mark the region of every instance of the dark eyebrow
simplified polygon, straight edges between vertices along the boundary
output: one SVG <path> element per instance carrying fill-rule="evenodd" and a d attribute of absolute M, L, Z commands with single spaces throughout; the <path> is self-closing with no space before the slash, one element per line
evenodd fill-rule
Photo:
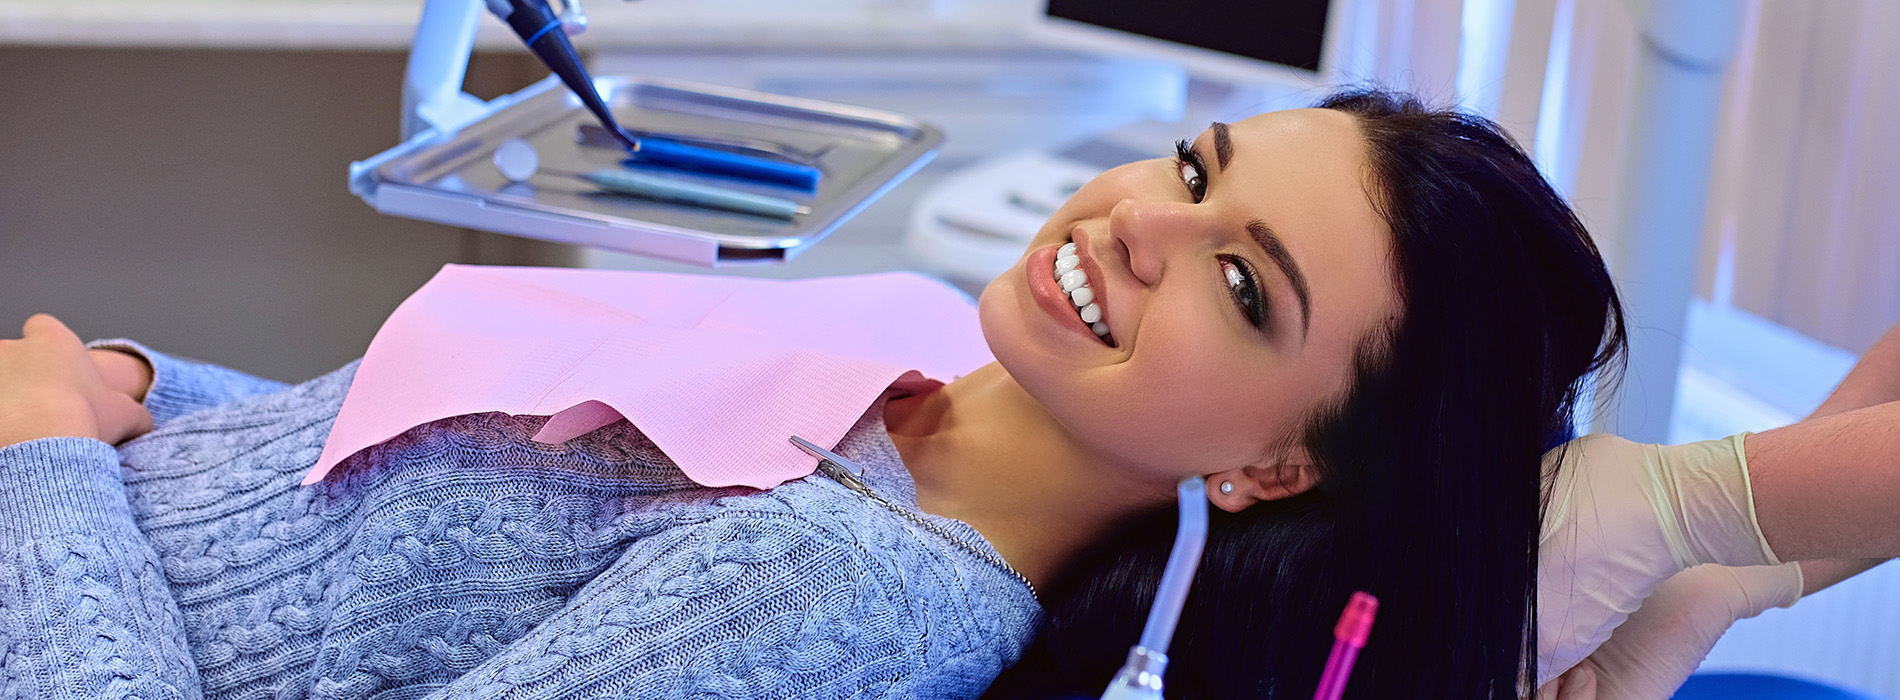
<path fill-rule="evenodd" d="M 1247 229 L 1252 237 L 1288 279 L 1298 300 L 1302 318 L 1302 339 L 1306 336 L 1310 321 L 1310 301 L 1309 290 L 1304 275 L 1284 245 L 1280 237 L 1263 221 L 1254 220 L 1247 223 Z"/>
<path fill-rule="evenodd" d="M 1227 124 L 1216 121 L 1210 124 L 1218 163 L 1222 170 L 1226 169 L 1231 158 L 1232 152 L 1232 144 L 1229 134 L 1229 128 Z"/>

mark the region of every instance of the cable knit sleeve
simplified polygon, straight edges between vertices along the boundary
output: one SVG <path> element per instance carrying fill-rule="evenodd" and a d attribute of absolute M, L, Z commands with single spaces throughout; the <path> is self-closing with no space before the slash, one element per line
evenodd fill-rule
<path fill-rule="evenodd" d="M 163 426 L 171 420 L 203 409 L 215 407 L 243 397 L 274 392 L 287 388 L 286 384 L 215 365 L 176 358 L 150 349 L 135 341 L 123 339 L 112 339 L 90 342 L 88 348 L 112 349 L 136 355 L 146 360 L 154 369 L 154 384 L 148 391 L 144 404 L 157 426 Z"/>
<path fill-rule="evenodd" d="M 185 622 L 162 572 L 157 553 L 135 525 L 119 474 L 119 461 L 113 448 L 99 441 L 80 438 L 44 438 L 0 448 L 0 560 L 0 692 L 0 698 L 142 698 L 146 700 L 201 698 L 200 682 L 186 643 Z"/>
<path fill-rule="evenodd" d="M 919 673 L 926 671 L 923 628 L 894 575 L 848 536 L 791 514 L 725 513 L 703 522 L 671 528 L 634 545 L 609 569 L 578 592 L 561 612 L 430 698 L 749 698 L 871 698 L 939 695 Z"/>

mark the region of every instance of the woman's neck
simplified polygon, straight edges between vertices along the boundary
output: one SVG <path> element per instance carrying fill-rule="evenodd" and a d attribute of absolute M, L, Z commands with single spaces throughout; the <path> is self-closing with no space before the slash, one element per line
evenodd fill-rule
<path fill-rule="evenodd" d="M 935 391 L 892 400 L 885 406 L 886 429 L 917 485 L 919 507 L 926 512 L 966 522 L 983 534 L 1009 563 L 1038 586 L 1045 585 L 1073 557 L 1128 516 L 1167 503 L 1173 496 L 1171 485 L 1140 482 L 1108 468 L 1075 441 L 999 364 L 991 363 Z"/>

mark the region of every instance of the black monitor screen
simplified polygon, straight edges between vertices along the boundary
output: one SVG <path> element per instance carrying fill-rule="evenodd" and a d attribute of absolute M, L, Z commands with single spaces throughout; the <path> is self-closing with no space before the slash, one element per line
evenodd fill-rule
<path fill-rule="evenodd" d="M 1316 71 L 1319 67 L 1329 0 L 1048 0 L 1046 13 L 1050 16 L 1254 59 Z"/>

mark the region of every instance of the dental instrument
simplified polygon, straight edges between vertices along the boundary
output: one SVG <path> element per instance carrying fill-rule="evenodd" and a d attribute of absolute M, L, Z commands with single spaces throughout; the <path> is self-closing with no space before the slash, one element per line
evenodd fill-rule
<path fill-rule="evenodd" d="M 507 24 L 548 68 L 557 75 L 609 132 L 636 158 L 654 165 L 704 171 L 751 180 L 776 183 L 814 191 L 820 178 L 820 171 L 812 166 L 778 161 L 652 138 L 636 138 L 620 126 L 602 100 L 592 78 L 581 62 L 572 44 L 561 29 L 562 22 L 545 0 L 485 0 L 488 9 Z"/>
<path fill-rule="evenodd" d="M 1335 643 L 1324 668 L 1313 700 L 1337 700 L 1341 697 L 1358 653 L 1365 645 L 1379 605 L 1376 597 L 1361 591 L 1355 591 L 1349 600 L 1335 628 Z"/>
<path fill-rule="evenodd" d="M 798 215 L 810 213 L 810 209 L 788 199 L 745 192 L 645 173 L 614 169 L 603 169 L 585 173 L 540 170 L 538 154 L 532 145 L 521 139 L 508 139 L 497 146 L 493 159 L 496 168 L 511 182 L 524 182 L 541 172 L 584 180 L 612 193 L 709 209 L 715 209 L 791 221 Z"/>
<path fill-rule="evenodd" d="M 672 132 L 649 131 L 623 128 L 625 132 L 639 139 L 657 139 L 768 158 L 774 158 L 809 165 L 817 162 L 830 148 L 814 151 L 795 148 L 788 145 L 767 140 L 727 136 L 714 137 Z M 575 143 L 587 147 L 623 149 L 623 144 L 613 132 L 597 124 L 579 124 Z"/>
<path fill-rule="evenodd" d="M 810 209 L 788 199 L 756 194 L 627 170 L 604 169 L 586 173 L 555 173 L 587 180 L 607 192 L 710 209 L 715 209 L 791 221 L 801 214 L 810 214 Z"/>
<path fill-rule="evenodd" d="M 1176 486 L 1179 503 L 1179 524 L 1176 537 L 1157 592 L 1138 643 L 1131 648 L 1126 662 L 1101 696 L 1101 700 L 1160 700 L 1163 696 L 1163 677 L 1168 661 L 1166 653 L 1200 560 L 1206 537 L 1208 521 L 1206 487 L 1203 477 L 1195 476 L 1183 480 Z"/>

